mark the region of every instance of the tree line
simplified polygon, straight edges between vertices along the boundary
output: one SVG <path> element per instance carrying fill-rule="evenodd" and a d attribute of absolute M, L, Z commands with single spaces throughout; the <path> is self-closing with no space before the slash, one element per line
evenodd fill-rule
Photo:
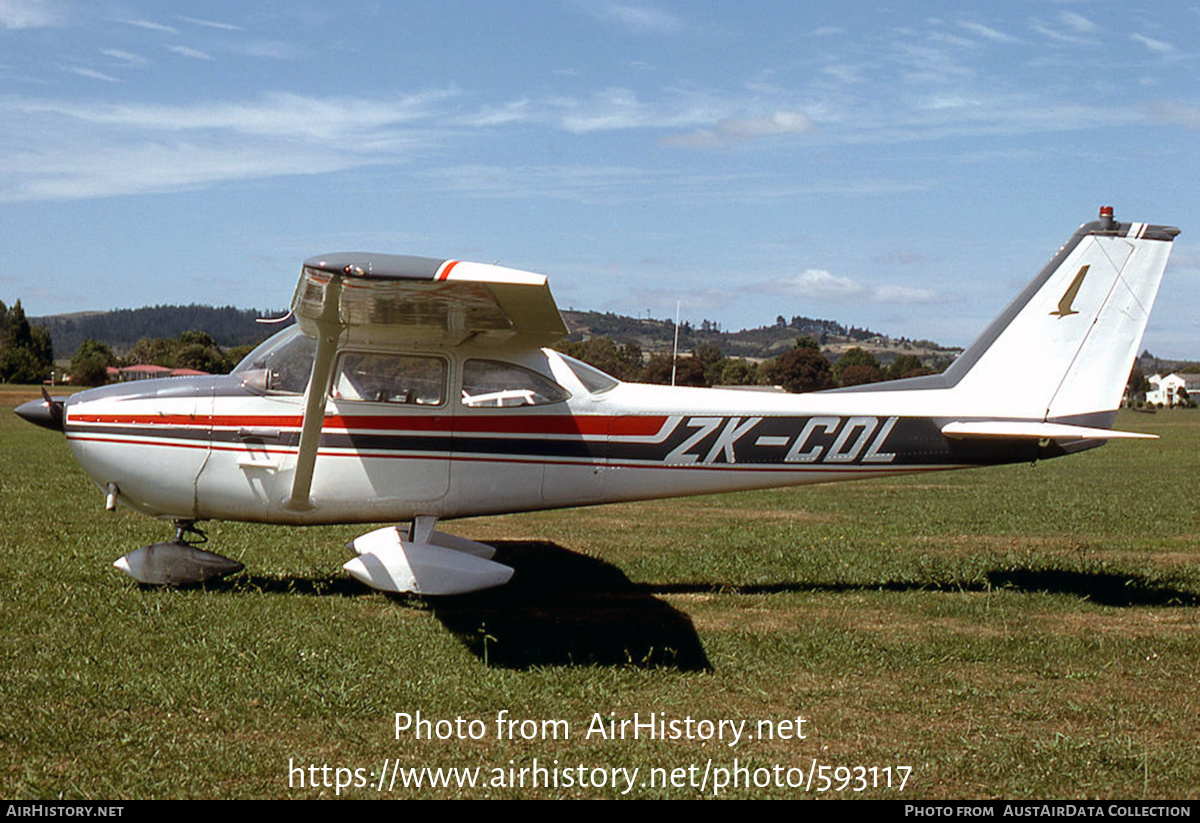
<path fill-rule="evenodd" d="M 725 356 L 717 346 L 707 343 L 698 344 L 688 353 L 675 358 L 666 353 L 656 353 L 646 358 L 637 343 L 618 344 L 611 338 L 602 336 L 560 343 L 557 348 L 567 354 L 592 365 L 624 381 L 669 384 L 697 387 L 730 386 L 777 385 L 790 392 L 802 392 L 870 383 L 935 373 L 950 362 L 938 363 L 939 369 L 929 368 L 916 355 L 902 354 L 886 365 L 865 349 L 853 347 L 832 362 L 822 353 L 819 343 L 809 335 L 797 337 L 792 348 L 777 357 L 761 361 Z"/>
<path fill-rule="evenodd" d="M 142 339 L 176 339 L 190 330 L 202 330 L 221 346 L 233 346 L 259 342 L 275 330 L 255 322 L 258 317 L 283 315 L 285 311 L 263 312 L 252 309 L 239 309 L 230 306 L 216 307 L 192 304 L 184 306 L 166 305 L 80 314 L 58 315 L 36 318 L 33 322 L 46 326 L 53 338 L 56 358 L 63 359 L 71 356 L 86 339 L 102 341 L 119 352 L 125 352 Z"/>
<path fill-rule="evenodd" d="M 142 364 L 155 365 L 173 369 L 190 369 L 215 374 L 227 374 L 254 346 L 250 344 L 222 348 L 208 332 L 189 329 L 176 338 L 141 338 L 122 356 L 117 356 L 106 343 L 90 338 L 83 340 L 71 360 L 70 371 L 73 385 L 92 386 L 102 385 L 108 378 L 107 369 Z"/>

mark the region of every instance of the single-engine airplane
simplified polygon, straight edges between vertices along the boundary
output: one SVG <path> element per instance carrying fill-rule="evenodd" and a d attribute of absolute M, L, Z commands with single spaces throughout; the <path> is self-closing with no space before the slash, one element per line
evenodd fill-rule
<path fill-rule="evenodd" d="M 1083 451 L 1113 439 L 1149 436 L 1111 429 L 1178 228 L 1116 221 L 1106 206 L 1097 220 L 1083 225 L 1011 304 L 944 373 L 864 386 L 793 395 L 625 383 L 547 347 L 567 332 L 543 276 L 487 264 L 365 253 L 338 253 L 307 259 L 291 305 L 297 322 L 254 349 L 229 375 L 140 381 L 25 403 L 16 412 L 28 420 L 63 431 L 83 468 L 105 492 L 109 510 L 119 504 L 176 524 L 176 540 L 137 549 L 114 564 L 147 584 L 194 584 L 241 569 L 241 564 L 200 548 L 196 522 L 211 519 L 289 524 L 396 523 L 354 539 L 346 571 L 374 589 L 432 595 L 465 593 L 506 583 L 513 570 L 492 560 L 493 548 L 435 529 L 441 519 L 874 477 L 1043 459 Z"/>

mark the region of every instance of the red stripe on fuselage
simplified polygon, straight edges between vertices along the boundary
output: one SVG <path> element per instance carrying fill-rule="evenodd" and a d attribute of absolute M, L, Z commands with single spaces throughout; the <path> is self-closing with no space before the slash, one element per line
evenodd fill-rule
<path fill-rule="evenodd" d="M 663 416 L 642 416 L 620 417 L 556 415 L 505 415 L 473 414 L 454 417 L 449 415 L 329 415 L 323 422 L 322 430 L 345 430 L 422 431 L 472 433 L 503 433 L 537 435 L 624 436 L 648 437 L 659 433 L 667 418 Z M 134 425 L 209 428 L 256 427 L 274 427 L 299 430 L 303 422 L 303 416 L 149 414 L 135 415 L 117 414 L 70 414 L 68 424 Z"/>

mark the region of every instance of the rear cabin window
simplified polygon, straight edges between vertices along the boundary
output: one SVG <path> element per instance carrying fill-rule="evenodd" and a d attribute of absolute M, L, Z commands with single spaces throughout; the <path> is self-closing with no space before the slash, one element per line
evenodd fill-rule
<path fill-rule="evenodd" d="M 545 405 L 564 401 L 570 397 L 570 393 L 548 378 L 529 369 L 509 363 L 488 360 L 472 359 L 465 362 L 463 374 L 462 404 L 471 408 L 504 408 Z"/>
<path fill-rule="evenodd" d="M 331 389 L 331 396 L 336 399 L 427 406 L 441 405 L 444 401 L 447 372 L 446 361 L 436 357 L 387 353 L 350 351 L 340 355 Z"/>
<path fill-rule="evenodd" d="M 561 359 L 591 394 L 599 394 L 610 390 L 619 385 L 620 381 L 595 367 L 564 354 L 558 353 Z"/>

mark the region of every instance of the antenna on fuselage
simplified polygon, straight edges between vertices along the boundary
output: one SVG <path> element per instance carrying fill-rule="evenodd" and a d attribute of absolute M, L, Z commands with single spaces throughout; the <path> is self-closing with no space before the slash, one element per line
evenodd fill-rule
<path fill-rule="evenodd" d="M 672 361 L 672 370 L 671 385 L 676 386 L 676 375 L 678 351 L 680 312 L 681 300 L 677 300 L 677 308 L 675 320 L 674 339 Z"/>

